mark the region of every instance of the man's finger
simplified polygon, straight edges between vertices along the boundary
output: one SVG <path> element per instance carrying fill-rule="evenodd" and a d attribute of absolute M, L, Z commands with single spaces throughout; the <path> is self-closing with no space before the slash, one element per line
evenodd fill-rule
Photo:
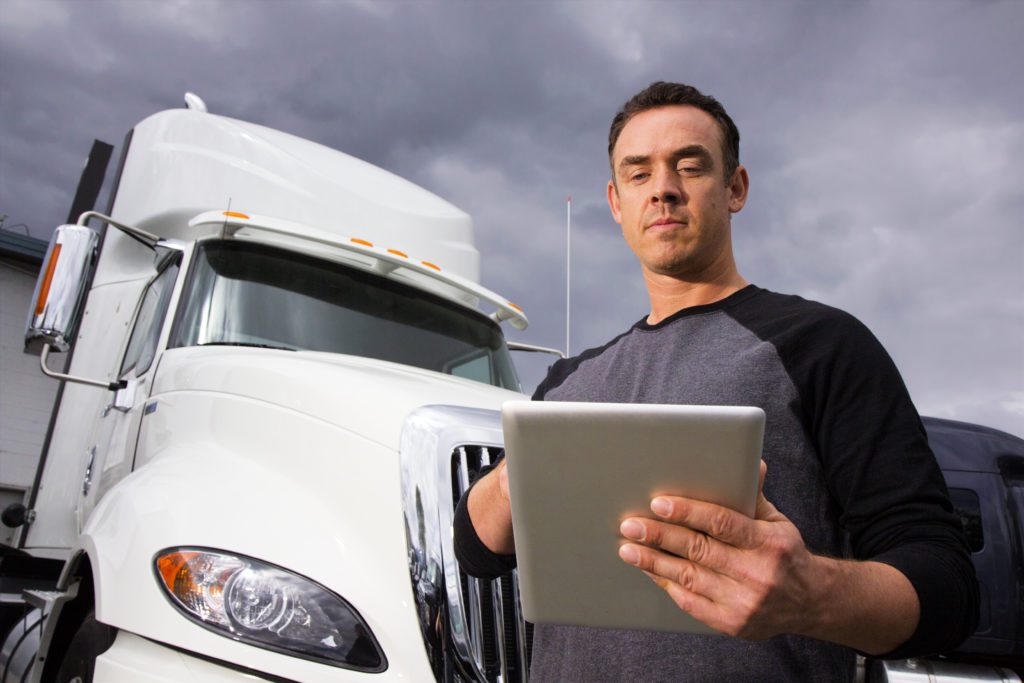
<path fill-rule="evenodd" d="M 731 580 L 724 576 L 688 560 L 637 544 L 628 543 L 620 547 L 619 556 L 626 562 L 641 569 L 657 583 L 668 590 L 659 580 L 677 584 L 687 592 L 695 594 L 713 602 L 725 601 L 735 589 Z"/>
<path fill-rule="evenodd" d="M 499 482 L 499 490 L 502 496 L 508 502 L 510 499 L 508 477 L 508 470 L 506 464 L 507 460 L 503 459 L 498 465 L 499 471 L 498 470 Z"/>
<path fill-rule="evenodd" d="M 731 636 L 742 636 L 746 625 L 744 619 L 737 619 L 735 613 L 730 607 L 730 594 L 714 600 L 699 592 L 651 571 L 644 570 L 645 574 L 657 585 L 664 590 L 677 606 L 694 618 L 715 630 Z M 735 584 L 727 590 L 734 592 L 738 589 Z"/>
<path fill-rule="evenodd" d="M 732 635 L 728 630 L 725 611 L 721 605 L 698 594 L 688 591 L 676 583 L 668 582 L 652 574 L 648 574 L 656 584 L 662 587 L 679 608 L 706 625 L 720 632 Z"/>
<path fill-rule="evenodd" d="M 755 519 L 771 521 L 777 521 L 784 518 L 770 501 L 768 501 L 763 492 L 767 469 L 766 461 L 760 460 L 760 469 L 757 500 L 756 505 Z"/>
<path fill-rule="evenodd" d="M 641 543 L 651 548 L 662 549 L 675 556 L 684 558 L 718 572 L 728 574 L 732 565 L 737 559 L 738 550 L 734 547 L 711 538 L 707 534 L 669 522 L 640 518 L 627 518 L 620 526 L 620 531 L 627 539 Z"/>
<path fill-rule="evenodd" d="M 723 608 L 713 601 L 697 593 L 689 591 L 678 584 L 650 572 L 643 572 L 657 585 L 664 590 L 678 607 L 699 621 L 719 631 L 723 631 L 724 622 L 723 617 Z"/>
<path fill-rule="evenodd" d="M 660 496 L 653 499 L 651 505 L 652 511 L 661 518 L 673 524 L 685 527 L 702 532 L 715 539 L 739 548 L 753 547 L 756 543 L 757 535 L 756 523 L 753 519 L 726 507 L 686 498 L 667 496 Z"/>

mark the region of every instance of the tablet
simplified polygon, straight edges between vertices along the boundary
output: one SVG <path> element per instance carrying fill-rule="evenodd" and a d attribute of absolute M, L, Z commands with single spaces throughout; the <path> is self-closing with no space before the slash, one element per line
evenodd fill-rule
<path fill-rule="evenodd" d="M 503 404 L 502 417 L 523 615 L 529 622 L 689 633 L 716 633 L 685 613 L 641 571 L 618 557 L 620 521 L 629 516 L 653 517 L 648 502 L 658 494 L 679 495 L 721 504 L 753 517 L 755 510 L 765 414 L 759 407 L 513 401 Z"/>

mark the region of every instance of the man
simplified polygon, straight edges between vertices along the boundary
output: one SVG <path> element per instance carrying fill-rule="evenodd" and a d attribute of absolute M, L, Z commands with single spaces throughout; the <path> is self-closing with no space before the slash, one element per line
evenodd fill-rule
<path fill-rule="evenodd" d="M 648 316 L 604 346 L 555 364 L 534 399 L 741 405 L 761 406 L 767 416 L 760 491 L 755 519 L 693 499 L 661 497 L 650 503 L 657 520 L 627 518 L 622 525 L 621 559 L 643 571 L 682 609 L 730 638 L 537 625 L 531 673 L 534 681 L 733 681 L 852 681 L 855 650 L 876 656 L 905 657 L 950 649 L 972 632 L 977 621 L 977 586 L 967 548 L 918 416 L 894 365 L 870 332 L 848 314 L 820 304 L 763 290 L 743 280 L 732 253 L 731 215 L 743 209 L 750 181 L 739 159 L 739 133 L 721 104 L 688 85 L 658 82 L 633 97 L 614 118 L 608 141 L 612 177 L 607 189 L 610 210 L 639 261 L 652 306 Z M 514 566 L 514 550 L 504 462 L 478 481 L 460 503 L 455 522 L 457 552 L 466 571 L 492 577 Z"/>

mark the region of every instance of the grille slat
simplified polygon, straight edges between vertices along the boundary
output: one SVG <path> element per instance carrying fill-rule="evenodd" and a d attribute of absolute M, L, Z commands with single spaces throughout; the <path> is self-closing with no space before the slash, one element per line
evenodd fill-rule
<path fill-rule="evenodd" d="M 485 605 L 483 598 L 484 588 L 481 580 L 466 575 L 460 569 L 460 576 L 464 576 L 467 589 L 465 603 L 468 607 L 469 612 L 467 622 L 472 654 L 478 670 L 488 672 L 488 659 L 486 655 L 486 625 L 491 619 L 485 619 L 484 611 Z M 458 497 L 455 502 L 469 489 L 471 482 L 475 480 L 480 468 L 480 459 L 478 454 L 474 453 L 474 459 L 473 476 L 471 477 L 470 457 L 465 447 L 461 447 L 456 450 L 455 457 L 458 461 Z"/>
<path fill-rule="evenodd" d="M 466 618 L 472 655 L 478 673 L 483 673 L 488 683 L 527 683 L 531 644 L 532 628 L 522 620 L 519 598 L 518 576 L 515 572 L 489 582 L 467 576 L 460 568 L 459 576 L 467 613 Z M 460 446 L 453 451 L 451 459 L 452 475 L 452 498 L 454 506 L 477 478 L 482 470 L 500 457 L 503 449 L 483 446 Z"/>
<path fill-rule="evenodd" d="M 521 604 L 519 592 L 518 571 L 513 569 L 510 579 L 513 597 L 512 602 L 514 606 L 513 617 L 517 638 L 517 657 L 518 667 L 522 674 L 521 681 L 527 681 L 529 668 L 532 652 L 532 635 L 533 625 L 526 622 L 521 614 Z"/>

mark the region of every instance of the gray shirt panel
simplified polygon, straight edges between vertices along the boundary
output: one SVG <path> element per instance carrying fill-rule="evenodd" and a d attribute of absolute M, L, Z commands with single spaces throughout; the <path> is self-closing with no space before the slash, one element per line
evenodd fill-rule
<path fill-rule="evenodd" d="M 767 414 L 763 457 L 768 467 L 764 495 L 801 530 L 808 548 L 817 553 L 840 556 L 844 545 L 836 510 L 825 485 L 821 462 L 801 422 L 798 393 L 773 344 L 760 338 L 721 310 L 681 317 L 655 329 L 634 328 L 595 356 L 583 360 L 571 375 L 546 393 L 545 400 L 713 405 L 748 405 L 761 407 Z M 722 636 L 699 636 L 542 625 L 536 625 L 532 681 L 727 681 L 852 680 L 854 657 L 849 649 L 807 638 L 785 635 L 758 643 Z"/>

